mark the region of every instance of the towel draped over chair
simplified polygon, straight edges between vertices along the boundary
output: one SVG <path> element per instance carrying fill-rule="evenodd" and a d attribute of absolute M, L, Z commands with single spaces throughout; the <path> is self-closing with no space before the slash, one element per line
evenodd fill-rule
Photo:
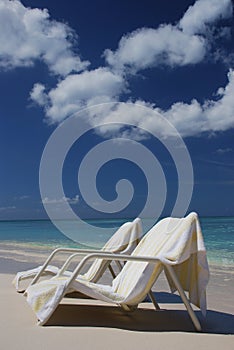
<path fill-rule="evenodd" d="M 172 290 L 178 289 L 175 283 L 174 272 L 177 279 L 184 291 L 188 291 L 190 300 L 194 304 L 200 308 L 205 315 L 206 308 L 206 289 L 209 277 L 209 270 L 206 255 L 206 251 L 198 218 L 197 213 L 190 213 L 186 218 L 165 218 L 160 221 L 144 236 L 131 255 L 125 255 L 126 262 L 121 271 L 113 281 L 111 285 L 105 285 L 93 282 L 84 278 L 74 275 L 70 277 L 64 276 L 53 277 L 49 280 L 40 282 L 30 286 L 26 291 L 27 297 L 27 301 L 34 311 L 42 325 L 46 322 L 55 310 L 64 295 L 74 291 L 78 291 L 90 297 L 108 302 L 115 303 L 122 306 L 137 306 L 146 296 L 164 268 L 170 286 Z M 172 267 L 174 273 L 170 273 Z"/>

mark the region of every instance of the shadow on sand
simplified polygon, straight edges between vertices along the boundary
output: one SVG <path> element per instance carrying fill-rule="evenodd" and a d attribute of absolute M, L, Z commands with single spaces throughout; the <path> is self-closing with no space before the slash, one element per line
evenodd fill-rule
<path fill-rule="evenodd" d="M 123 312 L 121 308 L 115 306 L 103 305 L 105 306 L 84 304 L 60 304 L 46 325 L 47 326 L 58 326 L 95 327 L 117 328 L 122 329 L 136 331 L 147 331 L 151 332 L 164 331 L 175 331 L 196 332 L 186 310 L 171 310 L 168 306 L 167 310 L 163 309 L 163 304 L 181 304 L 181 300 L 179 296 L 174 294 L 162 292 L 160 293 L 154 293 L 155 297 L 162 308 L 159 312 L 152 309 L 142 307 L 133 312 Z M 197 316 L 201 322 L 203 333 L 218 334 L 234 334 L 234 315 L 216 311 L 208 310 L 206 319 L 202 318 L 200 311 L 196 311 Z"/>

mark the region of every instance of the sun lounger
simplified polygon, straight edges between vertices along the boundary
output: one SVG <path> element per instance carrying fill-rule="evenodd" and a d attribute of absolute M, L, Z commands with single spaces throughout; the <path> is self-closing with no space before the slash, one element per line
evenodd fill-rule
<path fill-rule="evenodd" d="M 144 299 L 149 292 L 162 271 L 165 270 L 172 291 L 178 290 L 182 300 L 186 307 L 193 323 L 197 330 L 202 330 L 199 321 L 191 306 L 190 302 L 199 307 L 205 315 L 206 308 L 206 288 L 209 277 L 209 272 L 204 243 L 198 217 L 196 213 L 191 213 L 186 217 L 181 219 L 173 218 L 166 218 L 158 222 L 142 239 L 131 255 L 111 254 L 102 252 L 89 254 L 83 258 L 70 277 L 61 274 L 54 277 L 47 281 L 42 281 L 29 287 L 26 291 L 27 301 L 36 314 L 40 325 L 45 324 L 49 319 L 65 295 L 71 292 L 78 291 L 92 298 L 117 304 L 125 310 L 134 310 Z M 81 270 L 86 263 L 91 260 L 99 258 L 110 261 L 116 260 L 126 262 L 122 270 L 113 281 L 111 285 L 104 285 L 77 278 Z M 185 291 L 188 291 L 190 303 L 186 295 Z"/>
<path fill-rule="evenodd" d="M 103 252 L 127 254 L 131 254 L 132 252 L 139 242 L 142 234 L 142 227 L 140 218 L 137 218 L 131 222 L 127 222 L 122 225 L 107 242 L 101 250 Z M 25 290 L 21 286 L 21 282 L 26 280 L 31 279 L 31 284 L 35 284 L 41 276 L 55 276 L 60 272 L 60 268 L 49 263 L 60 253 L 68 253 L 72 254 L 76 253 L 83 254 L 94 253 L 95 250 L 63 248 L 58 248 L 52 252 L 43 265 L 30 270 L 18 272 L 14 278 L 13 282 L 18 292 L 22 292 Z M 109 268 L 114 278 L 115 276 L 113 269 L 112 269 L 110 260 L 96 259 L 92 264 L 88 270 L 82 277 L 85 280 L 95 282 L 99 280 L 107 268 Z M 62 267 L 62 271 L 64 275 L 71 276 L 72 272 L 65 269 L 70 265 L 70 260 L 69 258 Z M 118 264 L 118 268 L 121 269 L 122 265 Z M 95 252 L 101 252 L 99 250 Z"/>

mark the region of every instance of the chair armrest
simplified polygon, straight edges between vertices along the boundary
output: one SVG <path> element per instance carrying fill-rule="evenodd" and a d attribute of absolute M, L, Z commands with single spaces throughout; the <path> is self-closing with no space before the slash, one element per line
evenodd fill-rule
<path fill-rule="evenodd" d="M 83 252 L 85 251 L 79 251 L 81 252 L 77 252 L 73 254 L 69 257 L 67 259 L 61 268 L 57 275 L 59 276 L 63 274 L 66 269 L 68 268 L 72 261 L 72 260 L 78 256 L 88 253 L 90 253 L 89 251 Z M 110 251 L 101 251 L 104 255 L 105 256 L 107 254 L 114 254 Z M 91 251 L 91 253 L 99 253 L 100 251 L 96 251 L 95 250 Z"/>
<path fill-rule="evenodd" d="M 46 268 L 55 256 L 56 255 L 62 252 L 73 253 L 75 253 L 74 256 L 79 254 L 80 255 L 95 253 L 99 253 L 101 250 L 82 249 L 74 248 L 57 248 L 51 253 L 42 266 L 41 270 L 39 271 L 33 279 L 30 284 L 31 285 L 35 284 L 41 276 L 45 270 Z M 67 261 L 69 259 L 68 257 Z M 109 253 L 111 252 L 106 252 Z"/>
<path fill-rule="evenodd" d="M 101 252 L 97 253 L 96 252 L 88 255 L 83 258 L 75 269 L 70 277 L 69 276 L 67 287 L 69 287 L 71 283 L 75 280 L 78 275 L 83 267 L 89 260 L 97 258 L 101 258 L 104 260 L 128 261 L 149 262 L 155 263 L 159 261 L 160 261 L 160 259 L 152 257 L 142 256 L 136 256 L 120 254 L 108 253 Z"/>

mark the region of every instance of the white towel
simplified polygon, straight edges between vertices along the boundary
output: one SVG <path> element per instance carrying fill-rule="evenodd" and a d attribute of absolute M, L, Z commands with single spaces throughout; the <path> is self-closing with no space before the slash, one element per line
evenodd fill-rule
<path fill-rule="evenodd" d="M 183 288 L 189 292 L 191 302 L 201 308 L 204 314 L 206 309 L 206 294 L 205 292 L 209 277 L 209 272 L 204 243 L 197 215 L 196 213 L 191 213 L 185 218 L 180 219 L 174 218 L 167 218 L 162 220 L 158 223 L 145 235 L 132 254 L 134 256 L 144 256 L 157 258 L 159 261 L 155 263 L 128 261 L 124 266 L 121 272 L 113 281 L 111 286 L 104 285 L 82 280 L 75 280 L 70 286 L 69 290 L 66 289 L 69 279 L 65 277 L 61 278 L 54 277 L 48 281 L 43 281 L 27 288 L 27 300 L 35 312 L 38 318 L 42 322 L 46 322 L 57 306 L 64 294 L 73 291 L 78 291 L 94 298 L 113 303 L 131 305 L 136 305 L 144 299 L 162 270 L 164 265 L 167 264 L 173 267 Z M 174 287 L 169 277 L 169 282 L 172 288 Z"/>
<path fill-rule="evenodd" d="M 131 222 L 127 222 L 122 225 L 112 236 L 106 243 L 103 247 L 101 251 L 107 251 L 113 253 L 131 254 L 139 242 L 142 234 L 142 228 L 141 219 L 137 218 Z M 82 277 L 84 279 L 95 282 L 101 277 L 110 262 L 102 259 L 96 259 L 92 264 L 89 269 Z M 17 291 L 20 292 L 24 290 L 21 286 L 21 281 L 31 279 L 41 270 L 42 266 L 37 267 L 29 270 L 18 272 L 15 277 L 13 281 Z M 48 265 L 44 271 L 42 276 L 55 276 L 59 272 L 59 268 L 52 265 Z M 65 271 L 63 275 L 69 276 L 71 275 L 71 271 Z"/>

